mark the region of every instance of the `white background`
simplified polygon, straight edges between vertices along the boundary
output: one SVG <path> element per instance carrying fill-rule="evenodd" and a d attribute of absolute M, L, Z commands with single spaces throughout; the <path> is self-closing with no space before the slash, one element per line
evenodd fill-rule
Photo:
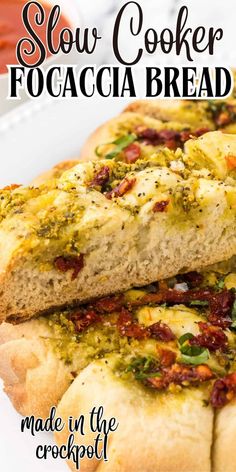
<path fill-rule="evenodd" d="M 0 119 L 0 155 L 1 163 L 0 186 L 12 183 L 27 183 L 40 172 L 61 160 L 77 156 L 84 140 L 97 125 L 113 116 L 121 110 L 126 102 L 110 100 L 98 101 L 66 102 L 53 102 L 43 101 L 21 105 L 14 111 Z M 175 0 L 141 0 L 145 13 L 145 22 L 150 26 L 160 28 L 166 26 L 173 26 L 178 8 L 184 4 L 190 6 L 191 23 L 196 26 L 201 24 L 215 27 L 222 26 L 225 33 L 224 40 L 218 49 L 213 61 L 219 65 L 236 65 L 236 30 L 235 26 L 236 10 L 235 0 L 186 0 L 182 2 Z M 33 438 L 28 434 L 20 434 L 20 423 L 21 419 L 13 409 L 3 392 L 0 384 L 0 472 L 62 472 L 68 470 L 63 462 L 53 461 L 44 462 L 36 460 L 33 454 L 38 443 L 51 442 L 52 438 L 46 434 Z M 114 63 L 114 58 L 111 51 L 111 31 L 118 8 L 123 4 L 124 0 L 67 0 L 77 1 L 81 10 L 84 24 L 98 26 L 104 38 L 103 44 L 94 58 L 94 62 L 101 63 Z M 127 53 L 132 54 L 132 46 L 124 35 L 122 42 L 127 49 Z M 173 65 L 176 61 L 175 57 L 161 56 L 161 64 L 168 61 Z M 203 55 L 200 60 L 204 63 L 210 63 L 209 57 Z M 152 57 L 145 57 L 145 61 L 152 61 Z"/>

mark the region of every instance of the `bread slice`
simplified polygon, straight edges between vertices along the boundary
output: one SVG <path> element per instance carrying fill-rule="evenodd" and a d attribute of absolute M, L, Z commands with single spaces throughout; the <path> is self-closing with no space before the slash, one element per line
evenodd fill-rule
<path fill-rule="evenodd" d="M 148 160 L 129 165 L 111 160 L 83 163 L 64 173 L 59 179 L 37 188 L 4 189 L 1 193 L 1 217 L 0 232 L 1 282 L 0 305 L 1 320 L 29 318 L 54 307 L 76 303 L 169 277 L 183 271 L 195 270 L 230 258 L 235 254 L 236 245 L 235 216 L 235 192 L 234 179 L 230 177 L 230 183 L 214 179 L 207 170 L 178 173 L 171 170 L 171 161 L 177 159 L 176 154 L 169 151 L 154 156 Z M 215 137 L 221 147 L 221 134 L 217 133 Z M 166 166 L 159 167 L 164 155 Z"/>
<path fill-rule="evenodd" d="M 123 111 L 126 113 L 136 113 L 159 120 L 166 122 L 175 121 L 181 123 L 186 123 L 194 129 L 201 128 L 208 128 L 209 130 L 222 129 L 228 133 L 236 133 L 236 120 L 235 116 L 236 108 L 236 99 L 230 96 L 227 100 L 210 100 L 212 101 L 202 100 L 198 101 L 194 100 L 141 100 L 133 102 Z"/>

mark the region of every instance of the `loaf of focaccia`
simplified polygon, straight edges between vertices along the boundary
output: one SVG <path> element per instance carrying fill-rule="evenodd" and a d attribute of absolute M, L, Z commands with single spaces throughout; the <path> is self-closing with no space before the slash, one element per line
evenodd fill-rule
<path fill-rule="evenodd" d="M 76 303 L 169 277 L 183 271 L 195 270 L 235 256 L 236 243 L 235 218 L 235 190 L 234 167 L 230 165 L 235 146 L 236 138 L 230 136 L 227 147 L 225 143 L 226 137 L 217 132 L 213 139 L 218 140 L 216 160 L 221 159 L 225 169 L 225 179 L 215 178 L 210 170 L 206 158 L 206 168 L 194 168 L 194 159 L 189 159 L 187 154 L 165 150 L 155 154 L 149 159 L 140 159 L 133 164 L 108 159 L 80 164 L 53 180 L 38 187 L 5 188 L 1 193 L 0 224 L 1 285 L 0 302 L 1 319 L 28 318 L 53 307 Z M 204 135 L 205 150 L 210 149 L 206 144 L 207 139 L 212 140 L 212 134 Z M 210 152 L 211 168 L 213 157 Z M 194 140 L 195 148 L 198 140 Z"/>
<path fill-rule="evenodd" d="M 123 294 L 99 300 L 77 308 L 56 311 L 49 315 L 14 326 L 4 323 L 0 326 L 0 374 L 5 382 L 5 389 L 18 411 L 23 414 L 46 417 L 51 407 L 59 403 L 57 414 L 62 417 L 67 425 L 69 415 L 78 418 L 82 413 L 86 418 L 92 408 L 103 405 L 105 417 L 115 417 L 119 423 L 117 431 L 111 435 L 108 447 L 109 463 L 81 460 L 81 470 L 91 472 L 98 467 L 108 471 L 158 471 L 162 472 L 197 471 L 232 472 L 236 465 L 236 454 L 233 446 L 236 429 L 235 415 L 236 379 L 235 351 L 236 347 L 235 322 L 235 302 L 236 274 L 207 272 L 203 274 L 191 273 L 140 289 L 133 289 Z M 77 444 L 92 444 L 94 437 L 86 428 L 86 436 L 82 438 L 77 433 L 75 439 Z M 55 437 L 59 445 L 67 442 L 69 432 L 65 429 Z M 71 461 L 70 468 L 75 471 L 75 465 Z"/>

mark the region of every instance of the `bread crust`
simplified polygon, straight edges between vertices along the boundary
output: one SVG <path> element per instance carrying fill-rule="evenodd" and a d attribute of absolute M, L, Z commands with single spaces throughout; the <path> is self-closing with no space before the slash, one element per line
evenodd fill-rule
<path fill-rule="evenodd" d="M 143 392 L 122 382 L 113 375 L 109 365 L 101 361 L 97 361 L 85 369 L 76 379 L 60 401 L 57 413 L 66 421 L 69 415 L 76 417 L 86 412 L 90 412 L 94 406 L 98 407 L 103 404 L 105 418 L 115 417 L 119 424 L 118 429 L 111 434 L 108 449 L 109 458 L 108 462 L 83 459 L 81 466 L 81 472 L 92 472 L 96 470 L 111 472 L 150 472 L 156 471 L 165 472 L 195 472 L 199 471 L 210 472 L 211 468 L 210 454 L 212 441 L 213 413 L 210 407 L 205 408 L 201 405 L 205 394 L 197 390 L 192 390 L 182 394 L 177 398 L 171 395 L 161 394 L 153 398 L 144 396 Z M 76 432 L 74 441 L 78 444 L 92 444 L 96 434 L 89 433 L 83 438 Z M 68 432 L 65 428 L 62 433 L 55 434 L 56 441 L 59 445 L 66 444 L 68 437 Z M 72 471 L 76 470 L 74 463 L 68 462 Z M 88 425 L 88 413 L 84 422 Z"/>
<path fill-rule="evenodd" d="M 75 159 L 73 160 L 66 160 L 59 163 L 51 169 L 41 174 L 34 179 L 31 183 L 32 185 L 36 187 L 52 179 L 58 178 L 66 171 L 77 165 L 80 161 Z"/>
<path fill-rule="evenodd" d="M 114 119 L 109 121 L 100 126 L 92 133 L 90 135 L 83 145 L 81 150 L 80 153 L 80 157 L 82 161 L 90 159 L 93 160 L 98 159 L 98 156 L 97 156 L 95 151 L 98 145 L 111 142 L 114 140 L 112 135 L 109 131 L 109 126 L 112 121 L 113 123 L 113 120 L 117 120 L 117 118 Z"/>
<path fill-rule="evenodd" d="M 57 357 L 46 340 L 51 335 L 46 323 L 38 320 L 34 320 L 15 326 L 4 322 L 0 327 L 0 375 L 4 382 L 4 389 L 18 412 L 25 416 L 35 415 L 37 417 L 47 418 L 51 407 L 57 404 L 60 399 L 69 386 L 72 380 L 72 376 L 70 370 L 66 364 Z"/>
<path fill-rule="evenodd" d="M 213 468 L 214 472 L 232 472 L 236 470 L 236 451 L 235 447 L 236 427 L 236 399 L 227 404 L 223 409 L 216 413 L 214 432 L 213 462 Z"/>

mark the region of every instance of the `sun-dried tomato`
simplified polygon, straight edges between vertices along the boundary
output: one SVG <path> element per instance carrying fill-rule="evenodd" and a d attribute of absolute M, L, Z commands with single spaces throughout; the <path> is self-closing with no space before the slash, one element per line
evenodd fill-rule
<path fill-rule="evenodd" d="M 85 312 L 81 311 L 73 312 L 69 319 L 73 322 L 77 332 L 81 332 L 87 328 L 92 324 L 100 322 L 101 320 L 100 316 L 94 311 L 90 310 Z"/>
<path fill-rule="evenodd" d="M 141 127 L 136 130 L 139 139 L 141 140 L 144 145 L 151 145 L 155 146 L 160 145 L 164 145 L 171 149 L 175 150 L 180 144 L 180 134 L 177 132 L 173 130 L 162 130 L 158 131 L 154 129 L 150 128 L 143 129 Z"/>
<path fill-rule="evenodd" d="M 215 408 L 220 408 L 224 406 L 228 403 L 235 397 L 236 393 L 236 373 L 232 373 L 222 378 L 215 381 L 211 394 L 210 401 L 211 401 L 211 405 Z"/>
<path fill-rule="evenodd" d="M 232 308 L 234 303 L 235 297 L 233 292 L 225 289 L 223 291 L 215 293 L 209 298 L 210 310 L 210 314 L 208 317 L 208 319 L 213 325 L 223 327 L 221 328 L 226 328 L 230 326 L 232 322 L 231 316 Z"/>
<path fill-rule="evenodd" d="M 194 301 L 205 301 L 209 303 L 210 312 L 208 319 L 211 324 L 224 328 L 230 327 L 232 320 L 230 316 L 235 298 L 233 292 L 224 289 L 222 292 L 216 292 L 212 289 L 208 289 L 203 289 L 183 291 L 179 291 L 174 289 L 160 290 L 156 293 L 151 293 L 146 295 L 141 299 L 133 303 L 134 306 L 142 306 L 146 304 L 163 304 L 161 303 L 177 304 L 181 303 L 188 304 Z"/>
<path fill-rule="evenodd" d="M 236 156 L 234 155 L 229 155 L 225 157 L 225 158 L 227 165 L 228 169 L 231 170 L 236 168 Z"/>
<path fill-rule="evenodd" d="M 174 334 L 167 324 L 164 323 L 160 321 L 158 321 L 147 328 L 147 330 L 150 336 L 151 337 L 155 339 L 167 342 L 174 340 L 176 338 Z"/>
<path fill-rule="evenodd" d="M 187 383 L 193 383 L 204 382 L 212 379 L 214 375 L 210 368 L 207 365 L 191 366 L 176 363 L 167 368 L 162 369 L 162 376 L 160 377 L 148 378 L 147 383 L 152 387 L 156 389 L 162 389 L 167 388 L 170 384 L 183 385 Z"/>
<path fill-rule="evenodd" d="M 166 212 L 169 204 L 169 200 L 164 200 L 156 202 L 153 208 L 153 211 L 154 213 L 159 212 Z"/>
<path fill-rule="evenodd" d="M 175 363 L 177 357 L 176 353 L 168 349 L 159 349 L 158 352 L 159 352 L 160 362 L 161 367 L 169 367 L 173 364 Z"/>
<path fill-rule="evenodd" d="M 125 162 L 129 164 L 133 164 L 134 163 L 140 158 L 141 154 L 141 149 L 139 145 L 135 143 L 134 143 L 132 144 L 131 144 L 127 147 L 124 150 Z"/>
<path fill-rule="evenodd" d="M 141 299 L 140 299 L 133 303 L 138 306 L 142 306 L 146 304 L 160 304 L 167 303 L 174 304 L 183 303 L 187 303 L 193 300 L 194 298 L 194 294 L 191 298 L 190 291 L 185 292 L 172 289 L 165 289 L 163 290 L 159 290 L 158 292 L 154 293 L 150 293 L 146 295 Z M 200 299 L 196 297 L 195 299 Z M 191 292 L 194 293 L 196 292 Z"/>
<path fill-rule="evenodd" d="M 136 131 L 139 139 L 144 140 L 145 142 L 145 144 L 154 144 L 159 143 L 159 132 L 154 129 L 150 128 L 143 129 L 142 127 L 138 127 Z"/>
<path fill-rule="evenodd" d="M 176 150 L 179 147 L 183 147 L 183 144 L 192 137 L 199 137 L 210 130 L 207 128 L 200 128 L 194 131 L 188 130 L 184 130 L 180 132 L 172 130 L 162 130 L 158 131 L 154 129 L 150 128 L 144 129 L 138 126 L 137 131 L 138 138 L 142 141 L 144 145 L 151 145 L 155 146 L 159 145 L 163 145 L 167 147 L 172 150 Z"/>
<path fill-rule="evenodd" d="M 142 339 L 146 338 L 148 334 L 145 328 L 141 326 L 134 320 L 132 315 L 129 311 L 124 308 L 123 308 L 120 314 L 117 322 L 117 326 L 120 334 L 123 336 L 132 337 L 138 339 Z"/>
<path fill-rule="evenodd" d="M 198 325 L 202 334 L 195 336 L 188 341 L 192 345 L 199 346 L 207 348 L 211 351 L 221 350 L 225 350 L 228 345 L 228 339 L 222 328 L 208 324 L 209 323 L 199 322 Z"/>
<path fill-rule="evenodd" d="M 92 188 L 100 187 L 104 187 L 104 185 L 106 185 L 109 180 L 110 174 L 110 170 L 108 166 L 103 166 L 100 171 L 94 176 L 93 180 L 89 183 L 89 187 Z"/>
<path fill-rule="evenodd" d="M 84 265 L 84 255 L 80 253 L 80 256 L 65 256 L 67 257 L 61 256 L 56 258 L 54 262 L 55 268 L 59 271 L 64 273 L 70 270 L 73 270 L 71 279 L 72 281 L 76 279 L 81 270 L 83 269 Z"/>
<path fill-rule="evenodd" d="M 117 295 L 109 297 L 105 297 L 94 302 L 92 306 L 95 310 L 102 314 L 103 313 L 110 313 L 118 311 L 120 311 L 125 304 L 125 299 L 123 294 L 119 295 Z"/>
<path fill-rule="evenodd" d="M 219 127 L 223 127 L 231 123 L 231 115 L 229 111 L 223 111 L 217 115 L 215 119 L 216 125 Z"/>
<path fill-rule="evenodd" d="M 158 133 L 159 137 L 159 142 L 167 147 L 172 150 L 174 150 L 178 147 L 180 146 L 180 133 L 176 132 L 172 130 L 162 130 Z"/>
<path fill-rule="evenodd" d="M 167 388 L 168 387 L 168 383 L 165 383 L 165 378 L 162 376 L 158 376 L 154 377 L 149 377 L 145 382 L 146 385 L 157 390 L 162 390 Z"/>
<path fill-rule="evenodd" d="M 190 288 L 194 288 L 199 286 L 201 285 L 203 281 L 203 275 L 195 271 L 192 271 L 180 277 L 183 281 L 187 283 Z"/>
<path fill-rule="evenodd" d="M 213 374 L 211 370 L 208 366 L 204 365 L 194 366 L 190 366 L 178 364 L 174 364 L 171 368 L 166 371 L 165 372 L 168 383 L 172 383 L 181 384 L 184 382 L 200 381 L 201 382 L 209 380 L 212 378 Z"/>
<path fill-rule="evenodd" d="M 191 136 L 198 137 L 199 137 L 206 133 L 210 131 L 210 129 L 206 127 L 201 127 L 203 128 L 199 128 L 189 134 L 191 135 L 190 138 Z"/>
<path fill-rule="evenodd" d="M 128 191 L 132 189 L 136 182 L 136 180 L 135 178 L 131 179 L 125 178 L 120 184 L 109 192 L 108 191 L 105 195 L 107 199 L 109 199 L 121 197 L 127 193 Z"/>

